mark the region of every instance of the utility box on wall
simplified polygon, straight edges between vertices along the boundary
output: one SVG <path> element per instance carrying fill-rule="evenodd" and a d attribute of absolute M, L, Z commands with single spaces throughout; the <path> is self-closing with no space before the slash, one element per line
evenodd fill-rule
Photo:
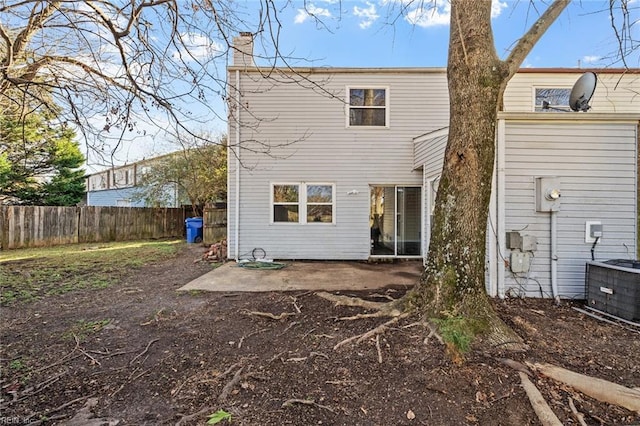
<path fill-rule="evenodd" d="M 535 188 L 536 192 L 535 196 L 536 204 L 536 212 L 545 212 L 560 211 L 560 199 L 561 195 L 560 188 L 560 179 L 557 177 L 539 177 L 535 179 Z"/>
<path fill-rule="evenodd" d="M 530 254 L 528 253 L 516 252 L 512 252 L 510 256 L 510 268 L 512 272 L 517 273 L 523 273 L 528 271 L 530 266 Z"/>

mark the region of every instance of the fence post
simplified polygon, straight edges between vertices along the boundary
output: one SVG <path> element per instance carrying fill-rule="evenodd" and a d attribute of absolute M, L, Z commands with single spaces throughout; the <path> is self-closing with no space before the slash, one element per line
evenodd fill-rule
<path fill-rule="evenodd" d="M 4 250 L 8 249 L 8 235 L 9 225 L 7 217 L 8 206 L 0 206 L 0 250 Z"/>

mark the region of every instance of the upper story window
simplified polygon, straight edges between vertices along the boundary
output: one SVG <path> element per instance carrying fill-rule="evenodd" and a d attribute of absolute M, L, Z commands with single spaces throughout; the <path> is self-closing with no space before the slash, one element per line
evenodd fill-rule
<path fill-rule="evenodd" d="M 333 184 L 290 183 L 272 184 L 272 223 L 334 223 L 335 216 L 334 211 L 335 200 L 334 196 L 335 192 Z"/>
<path fill-rule="evenodd" d="M 388 127 L 388 90 L 385 88 L 348 88 L 349 99 L 348 112 L 348 126 L 353 127 L 357 126 L 368 127 Z"/>
<path fill-rule="evenodd" d="M 535 88 L 535 112 L 542 112 L 557 111 L 558 109 L 565 110 L 569 110 L 569 101 L 571 89 L 565 88 Z"/>

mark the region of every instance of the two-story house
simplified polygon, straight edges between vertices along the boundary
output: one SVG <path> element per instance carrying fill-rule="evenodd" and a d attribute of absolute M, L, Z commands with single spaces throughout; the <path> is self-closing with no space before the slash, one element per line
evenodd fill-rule
<path fill-rule="evenodd" d="M 249 257 L 255 248 L 274 259 L 359 260 L 382 258 L 423 258 L 428 250 L 431 213 L 446 146 L 449 109 L 446 69 L 440 68 L 260 68 L 253 63 L 251 34 L 243 34 L 235 40 L 234 62 L 228 69 L 229 98 L 228 229 L 229 258 Z M 487 236 L 487 289 L 491 295 L 506 295 L 581 297 L 584 293 L 584 267 L 593 250 L 598 259 L 635 256 L 637 243 L 638 127 L 640 120 L 640 70 L 597 70 L 597 86 L 589 112 L 573 112 L 567 107 L 572 86 L 586 69 L 522 69 L 507 86 L 496 134 L 496 163 Z M 601 224 L 602 233 L 594 249 L 591 224 Z M 559 200 L 540 199 L 549 189 L 558 190 Z M 482 99 L 468 99 L 468 103 L 482 103 Z"/>
<path fill-rule="evenodd" d="M 153 163 L 161 160 L 171 154 L 165 155 L 107 169 L 86 176 L 86 205 L 91 206 L 134 207 L 149 207 L 144 200 L 137 196 L 141 189 L 142 176 L 147 172 Z M 167 200 L 167 204 L 160 207 L 181 207 L 177 185 L 171 183 L 166 185 L 166 189 L 163 198 Z"/>

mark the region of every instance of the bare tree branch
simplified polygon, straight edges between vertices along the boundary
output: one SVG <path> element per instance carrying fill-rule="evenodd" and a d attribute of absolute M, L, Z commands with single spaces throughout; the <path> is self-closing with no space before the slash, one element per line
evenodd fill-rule
<path fill-rule="evenodd" d="M 555 0 L 545 11 L 516 44 L 505 61 L 509 72 L 509 77 L 515 75 L 520 66 L 532 49 L 548 29 L 569 4 L 572 0 Z"/>

